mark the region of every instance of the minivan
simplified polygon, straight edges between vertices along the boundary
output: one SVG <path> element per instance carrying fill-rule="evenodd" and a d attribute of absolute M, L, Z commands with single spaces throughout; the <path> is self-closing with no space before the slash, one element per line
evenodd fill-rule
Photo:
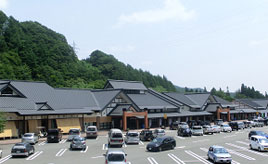
<path fill-rule="evenodd" d="M 47 141 L 48 143 L 53 142 L 60 142 L 62 139 L 62 131 L 59 129 L 49 129 L 48 132 Z"/>
<path fill-rule="evenodd" d="M 71 128 L 69 131 L 68 139 L 66 140 L 71 141 L 72 141 L 74 137 L 80 137 L 80 129 L 78 128 Z"/>
<path fill-rule="evenodd" d="M 115 146 L 117 146 L 122 147 L 124 143 L 123 134 L 121 130 L 119 129 L 111 129 L 108 134 L 108 147 Z"/>
<path fill-rule="evenodd" d="M 268 151 L 268 139 L 265 138 L 267 137 L 261 136 L 254 136 L 256 135 L 250 137 L 250 149 L 254 149 L 260 151 Z"/>
<path fill-rule="evenodd" d="M 97 127 L 95 126 L 88 126 L 86 129 L 86 137 L 89 138 L 97 138 L 98 134 Z"/>

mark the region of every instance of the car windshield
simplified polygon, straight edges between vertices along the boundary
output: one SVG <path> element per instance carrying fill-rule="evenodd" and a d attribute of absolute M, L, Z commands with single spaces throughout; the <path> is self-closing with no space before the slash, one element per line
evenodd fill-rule
<path fill-rule="evenodd" d="M 200 127 L 193 127 L 193 130 L 202 130 L 202 128 Z"/>
<path fill-rule="evenodd" d="M 24 134 L 23 137 L 32 137 L 34 135 L 32 134 Z"/>
<path fill-rule="evenodd" d="M 71 129 L 69 132 L 69 134 L 79 134 L 79 130 L 77 129 Z"/>
<path fill-rule="evenodd" d="M 96 129 L 94 128 L 87 128 L 87 131 L 96 131 Z"/>
<path fill-rule="evenodd" d="M 137 137 L 138 135 L 138 133 L 128 133 L 128 136 L 133 137 Z"/>
<path fill-rule="evenodd" d="M 77 141 L 84 141 L 85 139 L 81 137 L 76 137 L 72 140 Z"/>
<path fill-rule="evenodd" d="M 259 142 L 262 143 L 268 143 L 268 139 L 259 139 Z"/>
<path fill-rule="evenodd" d="M 113 133 L 112 136 L 114 138 L 122 138 L 122 134 L 120 133 Z"/>
<path fill-rule="evenodd" d="M 48 135 L 58 135 L 58 131 L 48 131 Z"/>
<path fill-rule="evenodd" d="M 264 132 L 260 131 L 256 131 L 256 134 L 259 135 L 266 135 Z"/>
<path fill-rule="evenodd" d="M 224 127 L 229 127 L 229 125 L 221 125 Z"/>
<path fill-rule="evenodd" d="M 124 161 L 124 155 L 122 154 L 109 154 L 108 157 L 108 161 Z"/>
<path fill-rule="evenodd" d="M 214 148 L 214 153 L 228 153 L 226 149 L 222 148 L 216 148 L 215 150 Z"/>
<path fill-rule="evenodd" d="M 160 143 L 164 140 L 161 138 L 156 138 L 152 141 L 155 143 Z"/>
<path fill-rule="evenodd" d="M 160 133 L 165 133 L 165 131 L 161 129 L 158 129 L 157 132 Z"/>

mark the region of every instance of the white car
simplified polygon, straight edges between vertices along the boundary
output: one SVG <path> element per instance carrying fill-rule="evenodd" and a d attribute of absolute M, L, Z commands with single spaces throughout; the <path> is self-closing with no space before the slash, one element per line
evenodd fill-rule
<path fill-rule="evenodd" d="M 209 157 L 207 158 L 211 160 L 215 163 L 227 163 L 231 164 L 232 162 L 232 158 L 231 156 L 225 148 L 221 146 L 214 145 L 209 148 L 207 156 Z"/>
<path fill-rule="evenodd" d="M 221 131 L 224 132 L 232 132 L 232 128 L 227 124 L 223 124 L 219 127 L 221 127 Z"/>
<path fill-rule="evenodd" d="M 193 126 L 191 130 L 192 131 L 192 135 L 198 135 L 203 136 L 204 132 L 203 134 L 203 127 L 201 126 Z"/>
<path fill-rule="evenodd" d="M 22 137 L 22 142 L 26 142 L 32 144 L 38 143 L 38 139 L 39 139 L 38 135 L 37 135 L 34 133 L 25 133 Z"/>
<path fill-rule="evenodd" d="M 251 149 L 254 149 L 260 151 L 268 151 L 268 139 L 265 139 L 267 138 L 263 136 L 259 136 L 253 135 L 255 136 L 251 136 L 250 139 L 250 145 L 249 145 Z"/>
<path fill-rule="evenodd" d="M 140 141 L 139 134 L 138 132 L 127 132 L 125 136 L 125 143 L 128 144 L 139 144 Z"/>
<path fill-rule="evenodd" d="M 78 128 L 73 128 L 69 130 L 69 132 L 68 141 L 72 141 L 74 139 L 72 138 L 79 137 L 80 137 L 81 133 L 80 135 L 80 129 Z"/>
<path fill-rule="evenodd" d="M 113 149 L 109 149 L 106 153 L 107 154 L 103 154 L 105 158 L 105 164 L 127 164 L 126 158 L 127 154 L 122 150 Z"/>
<path fill-rule="evenodd" d="M 216 125 L 213 125 L 212 128 L 214 133 L 220 133 L 221 131 L 221 130 L 220 126 Z"/>
<path fill-rule="evenodd" d="M 165 130 L 161 129 L 155 129 L 153 133 L 153 137 L 155 138 L 165 136 Z"/>

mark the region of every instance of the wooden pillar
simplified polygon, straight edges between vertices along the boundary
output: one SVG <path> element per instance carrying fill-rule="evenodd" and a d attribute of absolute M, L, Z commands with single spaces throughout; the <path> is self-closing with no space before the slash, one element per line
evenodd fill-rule
<path fill-rule="evenodd" d="M 230 122 L 231 121 L 230 114 L 230 109 L 227 113 L 227 121 Z"/>
<path fill-rule="evenodd" d="M 126 110 L 123 110 L 123 130 L 126 131 L 127 129 L 127 121 Z"/>
<path fill-rule="evenodd" d="M 82 114 L 82 132 L 86 132 L 85 131 L 84 118 L 84 114 Z"/>
<path fill-rule="evenodd" d="M 148 123 L 148 111 L 146 109 L 144 119 L 145 126 L 145 129 L 148 129 L 149 128 Z"/>
<path fill-rule="evenodd" d="M 26 124 L 25 123 L 26 119 L 25 121 L 25 116 L 23 116 L 23 135 L 24 135 L 26 130 L 25 129 Z"/>
<path fill-rule="evenodd" d="M 100 128 L 100 116 L 97 116 L 96 119 L 96 124 L 98 131 Z"/>
<path fill-rule="evenodd" d="M 140 119 L 136 118 L 136 128 L 139 129 L 139 120 Z"/>

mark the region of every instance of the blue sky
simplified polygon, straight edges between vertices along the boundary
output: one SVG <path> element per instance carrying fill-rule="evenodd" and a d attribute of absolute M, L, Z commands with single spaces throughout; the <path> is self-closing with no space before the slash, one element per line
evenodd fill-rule
<path fill-rule="evenodd" d="M 44 1 L 38 0 L 0 0 L 0 7 L 7 15 L 11 15 L 20 21 L 37 21 L 59 33 L 64 34 L 71 45 L 75 42 L 77 49 L 77 54 L 80 59 L 87 58 L 93 50 L 98 49 L 113 55 L 121 61 L 134 67 L 149 71 L 154 74 L 164 75 L 176 85 L 191 87 L 221 88 L 225 90 L 228 86 L 230 91 L 234 91 L 240 87 L 242 83 L 254 87 L 262 92 L 268 91 L 267 79 L 265 75 L 267 70 L 268 53 L 268 0 L 224 0 L 220 1 L 208 0 L 114 0 L 87 1 L 83 0 L 48 0 Z"/>

